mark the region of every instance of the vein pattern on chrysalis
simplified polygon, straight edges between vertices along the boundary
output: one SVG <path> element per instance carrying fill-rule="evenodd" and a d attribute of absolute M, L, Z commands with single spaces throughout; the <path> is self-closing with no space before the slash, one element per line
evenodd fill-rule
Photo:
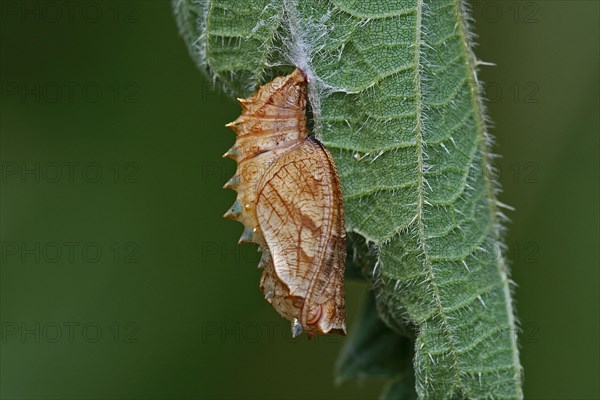
<path fill-rule="evenodd" d="M 245 227 L 240 242 L 254 242 L 263 253 L 258 267 L 264 269 L 259 285 L 265 297 L 280 315 L 292 322 L 292 335 L 297 336 L 303 331 L 310 335 L 345 334 L 344 271 L 346 252 L 346 240 L 341 188 L 334 161 L 327 149 L 316 139 L 308 135 L 306 111 L 307 98 L 306 77 L 297 69 L 288 76 L 279 77 L 259 88 L 256 93 L 245 99 L 239 99 L 242 109 L 242 115 L 228 126 L 238 134 L 235 144 L 224 156 L 234 159 L 237 163 L 236 173 L 224 186 L 237 191 L 237 199 L 224 217 L 240 221 Z"/>

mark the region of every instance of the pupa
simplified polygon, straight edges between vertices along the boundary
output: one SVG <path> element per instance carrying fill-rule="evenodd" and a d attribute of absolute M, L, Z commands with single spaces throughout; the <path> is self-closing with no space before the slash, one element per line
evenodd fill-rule
<path fill-rule="evenodd" d="M 240 242 L 254 242 L 263 253 L 258 267 L 263 269 L 260 288 L 266 299 L 280 315 L 292 322 L 292 336 L 297 337 L 303 330 L 310 337 L 314 335 L 345 334 L 344 270 L 346 254 L 346 238 L 341 187 L 334 160 L 326 148 L 315 138 L 308 135 L 306 110 L 307 102 L 307 78 L 299 68 L 289 75 L 275 78 L 246 99 L 238 99 L 242 108 L 241 117 L 226 125 L 234 130 L 237 136 L 235 144 L 224 156 L 237 161 L 236 174 L 223 186 L 237 191 L 237 199 L 224 216 L 239 221 L 245 226 Z"/>

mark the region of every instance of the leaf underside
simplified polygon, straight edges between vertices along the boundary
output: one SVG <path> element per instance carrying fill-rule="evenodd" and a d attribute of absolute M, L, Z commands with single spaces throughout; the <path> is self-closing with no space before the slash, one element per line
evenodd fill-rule
<path fill-rule="evenodd" d="M 181 32 L 196 63 L 234 94 L 245 97 L 266 81 L 298 65 L 308 75 L 314 134 L 325 144 L 335 159 L 342 184 L 347 230 L 357 239 L 354 260 L 372 260 L 362 268 L 371 281 L 380 318 L 398 334 L 413 333 L 415 386 L 419 399 L 470 398 L 522 398 L 521 375 L 507 266 L 502 255 L 502 229 L 485 120 L 476 74 L 477 59 L 472 55 L 467 11 L 461 0 L 397 0 L 393 1 L 335 0 L 249 0 L 242 3 L 229 0 L 174 0 L 174 8 Z M 404 395 L 405 387 L 394 381 L 386 393 L 386 399 Z M 355 331 L 368 330 L 369 322 L 355 327 Z M 388 357 L 401 357 L 392 351 Z"/>

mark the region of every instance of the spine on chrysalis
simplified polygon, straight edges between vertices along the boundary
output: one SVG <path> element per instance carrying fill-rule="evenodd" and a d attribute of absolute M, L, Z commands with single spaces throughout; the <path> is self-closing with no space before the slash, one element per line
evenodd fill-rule
<path fill-rule="evenodd" d="M 223 217 L 240 221 L 246 227 L 239 243 L 254 242 L 262 248 L 267 248 L 256 217 L 255 211 L 257 190 L 260 179 L 273 160 L 292 146 L 303 141 L 307 138 L 305 109 L 306 105 L 306 78 L 298 68 L 291 75 L 276 78 L 268 84 L 263 86 L 253 95 L 246 99 L 238 99 L 243 113 L 234 121 L 226 125 L 236 133 L 236 142 L 222 157 L 234 159 L 237 163 L 236 173 L 223 187 L 235 190 L 239 196 Z M 277 104 L 287 104 L 284 109 Z M 267 263 L 263 260 L 261 266 Z"/>

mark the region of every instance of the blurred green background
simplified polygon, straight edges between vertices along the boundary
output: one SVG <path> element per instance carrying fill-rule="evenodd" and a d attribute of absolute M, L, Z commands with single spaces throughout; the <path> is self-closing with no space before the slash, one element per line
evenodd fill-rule
<path fill-rule="evenodd" d="M 140 399 L 269 398 L 376 398 L 382 382 L 333 384 L 334 363 L 344 339 L 326 338 L 291 340 L 288 326 L 263 299 L 259 291 L 256 247 L 235 245 L 243 226 L 220 217 L 233 201 L 236 193 L 220 189 L 234 171 L 235 163 L 220 157 L 234 141 L 234 134 L 222 125 L 239 115 L 239 107 L 212 86 L 196 68 L 177 32 L 169 1 L 1 1 L 0 57 L 1 99 L 1 332 L 0 395 L 5 399 L 34 398 Z M 477 56 L 498 66 L 484 67 L 479 77 L 486 83 L 489 113 L 494 122 L 504 203 L 514 206 L 508 237 L 519 314 L 523 329 L 520 340 L 525 371 L 525 394 L 528 399 L 599 399 L 599 84 L 599 3 L 595 1 L 472 1 L 478 36 Z M 346 286 L 350 328 L 367 286 L 353 281 Z"/>

